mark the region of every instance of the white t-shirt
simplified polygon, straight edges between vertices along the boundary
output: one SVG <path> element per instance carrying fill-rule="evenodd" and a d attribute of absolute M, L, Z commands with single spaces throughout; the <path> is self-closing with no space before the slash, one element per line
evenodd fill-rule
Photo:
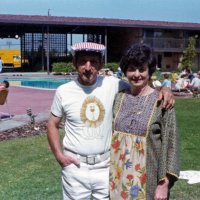
<path fill-rule="evenodd" d="M 111 76 L 107 77 L 99 76 L 95 84 L 91 86 L 82 86 L 77 80 L 61 85 L 57 90 L 53 102 L 51 109 L 52 114 L 56 116 L 60 117 L 64 116 L 65 122 L 65 136 L 63 140 L 63 146 L 67 149 L 77 153 L 81 155 L 90 155 L 102 153 L 107 151 L 110 149 L 112 132 L 112 112 L 113 104 L 115 97 L 118 91 L 123 89 L 127 87 L 127 83 L 120 80 Z"/>
<path fill-rule="evenodd" d="M 175 85 L 175 88 L 179 90 L 181 89 L 185 89 L 187 87 L 188 83 L 184 78 L 179 78 L 181 79 L 178 79 Z"/>
<path fill-rule="evenodd" d="M 195 88 L 200 88 L 200 79 L 197 77 L 193 78 L 193 79 L 190 85 L 191 86 Z"/>

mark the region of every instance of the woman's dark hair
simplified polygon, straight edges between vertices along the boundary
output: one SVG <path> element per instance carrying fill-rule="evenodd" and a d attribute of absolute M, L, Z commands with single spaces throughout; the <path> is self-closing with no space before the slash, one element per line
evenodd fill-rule
<path fill-rule="evenodd" d="M 149 72 L 150 78 L 156 69 L 156 60 L 153 56 L 151 48 L 147 45 L 142 43 L 136 43 L 138 44 L 133 44 L 122 57 L 120 63 L 120 67 L 123 73 L 126 75 L 127 70 L 130 65 L 133 65 L 139 68 L 143 67 L 144 64 L 147 64 L 149 69 Z"/>

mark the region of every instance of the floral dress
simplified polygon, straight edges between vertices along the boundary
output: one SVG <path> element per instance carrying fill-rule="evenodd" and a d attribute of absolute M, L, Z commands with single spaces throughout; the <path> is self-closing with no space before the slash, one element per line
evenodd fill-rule
<path fill-rule="evenodd" d="M 153 199 L 153 195 L 158 181 L 157 179 L 163 179 L 168 171 L 162 170 L 165 172 L 158 176 L 158 172 L 159 158 L 160 145 L 156 146 L 149 135 L 152 134 L 152 122 L 156 122 L 155 112 L 157 108 L 157 102 L 158 92 L 155 91 L 146 96 L 134 96 L 128 92 L 121 94 L 119 93 L 115 103 L 114 110 L 115 115 L 113 124 L 114 130 L 112 139 L 111 152 L 110 182 L 110 199 L 115 200 L 119 200 L 134 199 L 138 200 L 143 199 Z M 148 150 L 149 142 L 155 146 L 157 155 L 149 155 Z M 152 166 L 156 165 L 150 169 L 147 168 L 147 162 L 150 163 L 152 162 Z M 149 178 L 148 174 L 152 172 L 153 178 Z M 157 161 L 151 160 L 151 158 L 158 157 Z M 150 181 L 150 179 L 154 179 L 154 175 L 156 180 Z M 147 187 L 150 188 L 150 192 L 147 191 Z M 174 172 L 173 175 L 178 173 Z"/>

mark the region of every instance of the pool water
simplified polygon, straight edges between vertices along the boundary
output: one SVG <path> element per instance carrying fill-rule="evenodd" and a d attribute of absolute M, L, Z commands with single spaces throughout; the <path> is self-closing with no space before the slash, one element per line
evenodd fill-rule
<path fill-rule="evenodd" d="M 2 80 L 6 80 L 11 84 L 9 85 L 18 86 L 22 86 L 33 87 L 40 88 L 55 89 L 61 85 L 70 81 L 72 80 L 64 79 L 60 79 L 44 78 L 8 78 L 2 79 L 1 77 L 0 82 L 4 81 Z"/>

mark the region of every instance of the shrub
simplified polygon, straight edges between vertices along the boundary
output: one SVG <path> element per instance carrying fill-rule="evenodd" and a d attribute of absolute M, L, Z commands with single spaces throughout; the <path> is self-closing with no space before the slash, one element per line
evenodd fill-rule
<path fill-rule="evenodd" d="M 163 77 L 160 70 L 156 70 L 152 75 L 152 80 L 163 80 Z"/>
<path fill-rule="evenodd" d="M 53 63 L 52 66 L 52 71 L 56 73 L 69 73 L 75 70 L 72 69 L 74 69 L 72 63 L 68 62 L 70 63 L 61 62 L 57 62 L 59 63 Z"/>
<path fill-rule="evenodd" d="M 114 72 L 118 71 L 119 64 L 114 62 L 110 63 L 105 64 L 105 68 L 109 68 L 110 70 Z"/>
<path fill-rule="evenodd" d="M 66 67 L 66 71 L 67 73 L 71 73 L 71 72 L 75 71 L 75 69 L 72 63 L 70 62 L 68 63 L 67 63 Z"/>
<path fill-rule="evenodd" d="M 53 63 L 52 66 L 52 71 L 56 73 L 59 73 L 67 71 L 66 70 L 66 63 L 64 62 L 61 62 L 57 63 Z"/>

